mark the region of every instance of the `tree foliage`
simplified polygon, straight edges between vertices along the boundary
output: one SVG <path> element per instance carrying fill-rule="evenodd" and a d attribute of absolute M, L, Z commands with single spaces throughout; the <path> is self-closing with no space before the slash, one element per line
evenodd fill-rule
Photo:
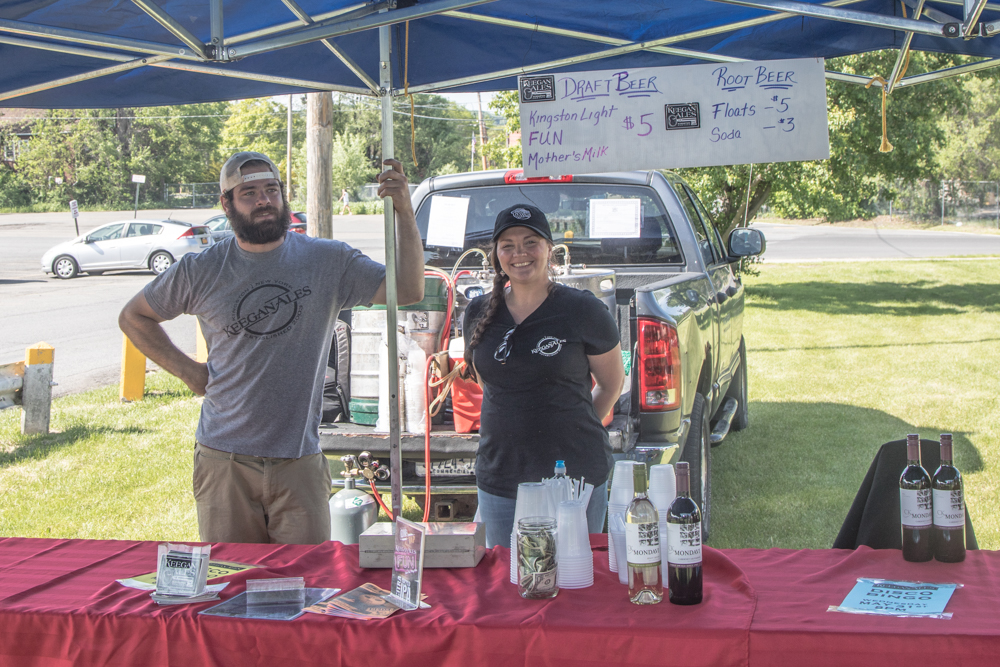
<path fill-rule="evenodd" d="M 85 110 L 52 110 L 31 125 L 32 138 L 14 166 L 20 186 L 30 191 L 32 203 L 63 203 L 75 198 L 82 205 L 109 208 L 127 208 L 132 204 L 135 190 L 131 180 L 132 173 L 146 175 L 146 183 L 139 191 L 144 200 L 160 200 L 165 183 L 192 182 L 216 179 L 218 172 L 218 148 L 225 102 L 174 107 L 155 107 L 136 109 Z"/>
<path fill-rule="evenodd" d="M 766 203 L 778 215 L 793 218 L 823 218 L 834 221 L 873 216 L 872 203 L 878 196 L 889 194 L 897 181 L 909 182 L 938 176 L 935 157 L 945 138 L 941 120 L 963 112 L 965 102 L 960 79 L 944 79 L 914 87 L 896 88 L 887 101 L 886 119 L 888 138 L 895 150 L 885 153 L 880 152 L 882 132 L 881 89 L 874 85 L 870 88 L 838 81 L 827 81 L 827 91 L 831 157 L 823 161 L 754 165 L 751 183 L 749 165 L 679 170 L 716 214 L 716 224 L 723 233 L 752 216 Z M 897 52 L 882 51 L 830 60 L 827 69 L 866 76 L 890 75 Z M 913 53 L 907 71 L 908 75 L 957 64 L 956 56 L 926 53 Z"/>

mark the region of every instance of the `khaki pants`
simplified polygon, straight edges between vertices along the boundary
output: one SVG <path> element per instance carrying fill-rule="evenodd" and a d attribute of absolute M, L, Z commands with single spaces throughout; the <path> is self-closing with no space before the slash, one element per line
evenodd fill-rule
<path fill-rule="evenodd" d="M 296 459 L 260 457 L 230 453 L 212 449 L 199 443 L 195 446 L 193 482 L 201 540 L 207 542 L 317 544 L 330 539 L 330 515 L 328 503 L 332 486 L 329 465 L 325 456 L 319 453 Z"/>

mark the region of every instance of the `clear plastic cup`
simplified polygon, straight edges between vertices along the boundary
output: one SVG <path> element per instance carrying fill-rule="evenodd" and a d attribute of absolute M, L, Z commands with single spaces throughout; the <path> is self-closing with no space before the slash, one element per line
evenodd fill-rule
<path fill-rule="evenodd" d="M 625 539 L 625 524 L 623 514 L 619 514 L 609 515 L 609 552 L 613 551 L 616 555 L 616 560 L 623 565 L 617 569 L 620 583 L 628 585 L 627 552 Z"/>
<path fill-rule="evenodd" d="M 620 460 L 615 463 L 609 500 L 609 504 L 624 505 L 628 505 L 632 500 L 634 495 L 633 468 L 634 465 L 643 465 L 645 464 L 629 460 Z"/>
<path fill-rule="evenodd" d="M 672 502 L 676 495 L 675 473 L 671 464 L 658 464 L 650 467 L 649 472 L 649 484 L 648 495 L 657 507 L 657 509 L 663 509 L 653 500 L 654 496 L 665 499 L 668 498 L 667 505 Z"/>
<path fill-rule="evenodd" d="M 559 504 L 558 513 L 558 534 L 557 541 L 560 558 L 565 557 L 571 559 L 590 556 L 591 552 L 586 514 L 586 508 L 582 503 L 573 501 L 565 501 Z"/>

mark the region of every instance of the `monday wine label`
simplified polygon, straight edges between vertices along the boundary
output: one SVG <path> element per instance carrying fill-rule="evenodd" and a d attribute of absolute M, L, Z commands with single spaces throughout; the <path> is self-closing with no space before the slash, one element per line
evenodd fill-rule
<path fill-rule="evenodd" d="M 667 561 L 669 565 L 680 566 L 701 565 L 702 558 L 701 522 L 697 522 L 689 524 L 681 524 L 667 523 L 668 538 Z"/>
<path fill-rule="evenodd" d="M 947 490 L 933 489 L 933 525 L 948 528 L 956 528 L 965 526 L 965 514 L 962 490 Z"/>
<path fill-rule="evenodd" d="M 659 527 L 657 522 L 650 522 L 646 523 L 626 523 L 627 562 L 631 565 L 644 565 L 659 564 L 661 560 L 659 533 Z"/>
<path fill-rule="evenodd" d="M 913 527 L 923 527 L 932 525 L 932 493 L 930 488 L 916 490 L 900 489 L 900 499 L 901 521 L 904 526 Z"/>

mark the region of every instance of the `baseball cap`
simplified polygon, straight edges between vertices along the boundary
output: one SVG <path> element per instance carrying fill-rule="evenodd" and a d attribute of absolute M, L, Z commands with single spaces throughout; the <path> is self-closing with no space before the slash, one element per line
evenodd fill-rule
<path fill-rule="evenodd" d="M 535 206 L 523 204 L 518 204 L 505 209 L 498 214 L 495 223 L 492 239 L 495 242 L 502 232 L 511 227 L 522 226 L 532 229 L 551 242 L 552 236 L 549 224 L 543 212 Z"/>
<path fill-rule="evenodd" d="M 273 178 L 280 181 L 279 170 L 269 158 L 260 152 L 244 151 L 235 154 L 226 161 L 220 172 L 220 189 L 223 194 L 244 182 L 261 179 Z M 272 173 L 260 172 L 243 176 L 240 171 L 243 165 L 254 160 L 266 162 Z"/>

